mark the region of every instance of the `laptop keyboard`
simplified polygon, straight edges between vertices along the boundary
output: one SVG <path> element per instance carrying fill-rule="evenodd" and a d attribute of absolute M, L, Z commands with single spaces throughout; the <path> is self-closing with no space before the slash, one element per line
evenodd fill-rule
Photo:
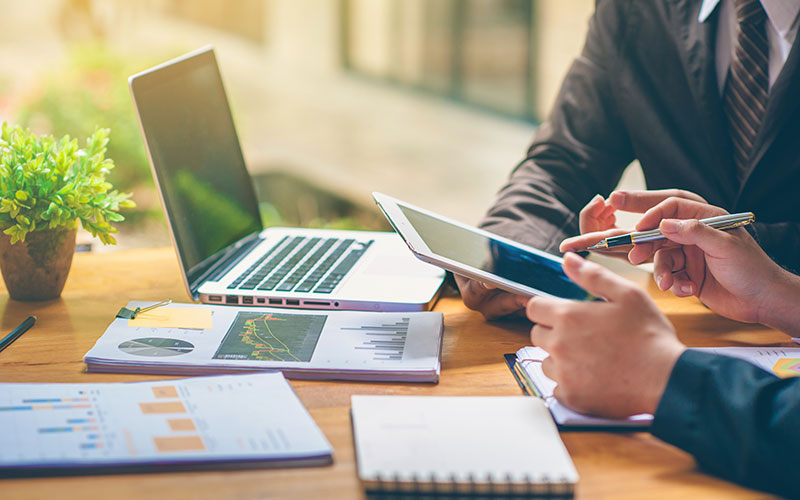
<path fill-rule="evenodd" d="M 275 291 L 287 292 L 291 291 L 302 292 L 331 293 L 374 241 L 358 244 L 355 239 L 320 238 L 316 237 L 310 238 L 301 236 L 293 237 L 286 236 L 263 255 L 229 285 L 228 289 Z M 328 272 L 338 262 L 336 266 L 329 274 Z"/>

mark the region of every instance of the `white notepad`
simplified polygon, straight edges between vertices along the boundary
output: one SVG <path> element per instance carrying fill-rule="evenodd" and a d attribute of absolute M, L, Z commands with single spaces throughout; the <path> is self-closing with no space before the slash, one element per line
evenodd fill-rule
<path fill-rule="evenodd" d="M 414 396 L 356 396 L 352 397 L 352 416 L 359 474 L 367 491 L 391 492 L 508 493 L 570 495 L 578 480 L 578 475 L 546 407 L 540 399 L 525 397 L 436 397 Z"/>

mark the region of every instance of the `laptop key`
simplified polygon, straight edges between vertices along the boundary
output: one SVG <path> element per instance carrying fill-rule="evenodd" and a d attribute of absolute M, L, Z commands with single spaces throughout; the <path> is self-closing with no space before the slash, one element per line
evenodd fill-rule
<path fill-rule="evenodd" d="M 297 264 L 299 262 L 318 244 L 321 239 L 322 238 L 316 237 L 310 240 L 299 250 L 281 265 L 281 267 L 271 276 L 256 288 L 259 290 L 272 290 Z"/>
<path fill-rule="evenodd" d="M 309 257 L 299 266 L 293 271 L 291 275 L 276 288 L 276 291 L 291 291 L 321 259 L 334 244 L 339 240 L 336 238 L 329 238 Z"/>
<path fill-rule="evenodd" d="M 314 291 L 316 293 L 331 293 L 339 283 L 366 251 L 373 241 L 372 240 L 360 247 L 352 250 L 323 281 Z"/>
<path fill-rule="evenodd" d="M 242 285 L 238 288 L 242 289 L 252 290 L 290 254 L 306 237 L 299 236 L 293 238 L 289 243 L 276 254 Z"/>
<path fill-rule="evenodd" d="M 238 287 L 253 271 L 271 254 L 285 242 L 290 236 L 284 236 L 280 241 L 268 250 L 254 263 L 244 272 L 231 283 L 227 288 L 230 289 L 234 289 Z"/>
<path fill-rule="evenodd" d="M 352 245 L 356 240 L 349 238 L 342 241 L 334 250 L 301 284 L 295 291 L 298 292 L 310 292 L 318 282 L 333 265 L 344 253 L 350 245 Z"/>

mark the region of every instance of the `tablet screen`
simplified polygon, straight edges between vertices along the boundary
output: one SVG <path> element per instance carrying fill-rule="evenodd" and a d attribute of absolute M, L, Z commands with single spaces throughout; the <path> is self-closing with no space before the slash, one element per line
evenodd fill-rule
<path fill-rule="evenodd" d="M 402 205 L 398 205 L 407 219 L 432 252 L 440 256 L 527 286 L 554 296 L 580 300 L 589 300 L 594 298 L 568 278 L 563 272 L 560 260 L 526 250 L 449 223 Z"/>

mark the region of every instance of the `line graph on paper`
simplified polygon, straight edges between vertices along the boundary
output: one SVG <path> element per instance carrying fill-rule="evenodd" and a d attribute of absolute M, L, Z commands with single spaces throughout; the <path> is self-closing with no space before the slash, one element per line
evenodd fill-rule
<path fill-rule="evenodd" d="M 396 322 L 373 325 L 364 325 L 357 327 L 344 327 L 340 330 L 353 331 L 357 331 L 363 333 L 367 339 L 360 346 L 356 346 L 355 349 L 362 350 L 369 350 L 373 351 L 373 356 L 375 361 L 392 360 L 401 360 L 403 356 L 404 350 L 409 329 L 410 318 L 405 317 Z"/>
<path fill-rule="evenodd" d="M 306 362 L 311 359 L 327 318 L 325 315 L 314 315 L 244 312 L 239 312 L 236 317 L 215 354 L 213 359 Z"/>

